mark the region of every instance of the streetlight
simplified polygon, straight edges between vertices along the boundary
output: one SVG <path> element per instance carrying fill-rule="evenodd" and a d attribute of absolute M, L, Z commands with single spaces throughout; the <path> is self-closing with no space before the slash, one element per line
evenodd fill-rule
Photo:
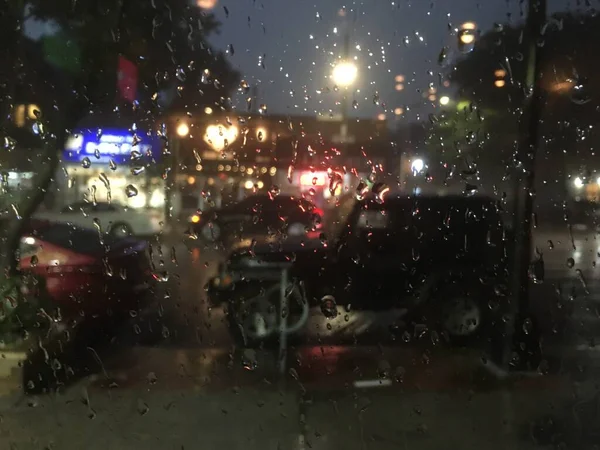
<path fill-rule="evenodd" d="M 443 96 L 439 98 L 440 105 L 445 106 L 449 104 L 450 102 L 450 98 L 447 96 Z"/>
<path fill-rule="evenodd" d="M 186 122 L 181 122 L 177 127 L 176 132 L 179 137 L 185 137 L 188 135 L 190 131 L 189 127 Z"/>
<path fill-rule="evenodd" d="M 416 158 L 411 164 L 411 168 L 413 175 L 416 175 L 422 172 L 425 166 L 423 159 L 419 158 Z"/>
<path fill-rule="evenodd" d="M 353 62 L 349 61 L 344 61 L 335 65 L 333 69 L 331 77 L 336 85 L 340 87 L 346 88 L 350 86 L 354 83 L 357 78 L 358 74 L 358 68 Z"/>

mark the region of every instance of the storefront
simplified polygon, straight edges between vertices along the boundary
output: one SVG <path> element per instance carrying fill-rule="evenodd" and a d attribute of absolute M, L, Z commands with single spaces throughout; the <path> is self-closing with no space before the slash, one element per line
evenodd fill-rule
<path fill-rule="evenodd" d="M 163 211 L 165 186 L 161 173 L 160 161 L 162 152 L 160 140 L 155 136 L 140 132 L 134 133 L 127 129 L 112 128 L 99 130 L 86 129 L 77 131 L 68 141 L 62 156 L 62 176 L 57 177 L 61 186 L 58 190 L 60 199 L 59 203 L 63 205 L 87 199 L 91 201 L 104 202 L 108 201 L 126 205 L 132 208 L 148 208 Z"/>

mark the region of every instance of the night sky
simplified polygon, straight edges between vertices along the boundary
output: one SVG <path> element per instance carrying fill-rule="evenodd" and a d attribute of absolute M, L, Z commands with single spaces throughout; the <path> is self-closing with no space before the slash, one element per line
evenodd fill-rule
<path fill-rule="evenodd" d="M 210 37 L 211 44 L 222 50 L 234 49 L 228 57 L 249 84 L 258 87 L 258 104 L 265 104 L 268 112 L 294 115 L 313 114 L 327 115 L 340 112 L 341 93 L 330 90 L 334 85 L 330 78 L 332 63 L 342 55 L 343 37 L 347 29 L 350 36 L 350 57 L 356 57 L 359 76 L 349 95 L 349 114 L 358 117 L 374 117 L 387 111 L 387 119 L 412 120 L 420 113 L 425 118 L 433 106 L 422 97 L 431 82 L 438 90 L 437 96 L 454 95 L 449 88 L 439 87 L 438 72 L 447 73 L 453 62 L 460 54 L 453 29 L 468 21 L 475 22 L 483 34 L 497 23 L 520 23 L 528 2 L 519 0 L 369 0 L 349 2 L 338 0 L 251 0 L 218 0 L 213 11 L 222 23 L 221 33 Z M 25 25 L 25 32 L 33 38 L 53 31 L 52 24 L 30 22 Z M 549 13 L 580 8 L 579 1 L 548 0 Z M 234 104 L 241 110 L 246 111 L 245 96 L 235 93 Z M 445 66 L 440 66 L 437 60 L 443 46 L 449 51 Z M 395 75 L 404 75 L 404 91 L 395 91 Z M 392 112 L 396 107 L 410 110 L 397 118 Z M 347 12 L 346 17 L 340 17 L 339 12 L 344 5 Z"/>
<path fill-rule="evenodd" d="M 482 32 L 488 31 L 496 23 L 517 23 L 523 19 L 521 8 L 527 8 L 527 2 L 496 0 L 367 0 L 352 2 L 336 0 L 220 0 L 213 11 L 222 22 L 221 35 L 210 38 L 213 44 L 221 50 L 233 45 L 234 53 L 229 59 L 249 83 L 258 85 L 260 103 L 266 104 L 269 112 L 289 114 L 329 114 L 340 110 L 335 104 L 341 97 L 340 93 L 323 91 L 326 86 L 333 88 L 333 83 L 329 78 L 332 62 L 342 54 L 342 45 L 345 26 L 350 26 L 351 56 L 356 56 L 359 73 L 352 99 L 358 102 L 357 108 L 348 108 L 353 116 L 374 117 L 383 112 L 382 102 L 387 105 L 389 119 L 394 119 L 393 108 L 413 105 L 412 112 L 404 115 L 402 120 L 413 119 L 417 112 L 429 112 L 418 89 L 427 91 L 430 81 L 438 88 L 438 73 L 449 68 L 439 66 L 437 60 L 442 47 L 449 47 L 448 64 L 459 55 L 456 44 L 458 38 L 449 30 L 448 23 L 454 28 L 467 21 L 475 21 Z M 555 1 L 549 0 L 549 12 L 577 9 L 576 2 Z M 406 77 L 405 90 L 396 92 L 394 77 L 400 74 Z M 348 12 L 344 20 L 337 12 L 345 5 Z M 240 109 L 246 110 L 239 93 L 235 98 Z M 441 88 L 437 95 L 453 94 Z M 374 104 L 374 95 L 379 96 L 380 106 Z"/>

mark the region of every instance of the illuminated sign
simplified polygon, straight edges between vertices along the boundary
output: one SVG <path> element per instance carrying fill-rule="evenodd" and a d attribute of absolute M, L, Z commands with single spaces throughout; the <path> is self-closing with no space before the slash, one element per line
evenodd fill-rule
<path fill-rule="evenodd" d="M 161 155 L 161 143 L 158 137 L 148 135 L 142 132 L 135 134 L 128 130 L 118 129 L 104 129 L 99 132 L 95 130 L 84 130 L 76 132 L 68 139 L 63 154 L 63 160 L 67 162 L 80 162 L 86 158 L 92 163 L 105 163 L 111 160 L 119 165 L 141 160 L 148 161 L 149 157 L 158 160 Z"/>

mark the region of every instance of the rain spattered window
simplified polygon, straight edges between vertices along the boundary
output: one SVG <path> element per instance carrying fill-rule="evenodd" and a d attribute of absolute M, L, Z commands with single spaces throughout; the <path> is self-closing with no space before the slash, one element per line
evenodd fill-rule
<path fill-rule="evenodd" d="M 0 448 L 277 448 L 458 448 L 594 448 L 600 444 L 597 429 L 597 335 L 600 331 L 597 239 L 600 183 L 596 46 L 600 21 L 592 3 L 419 1 L 168 0 L 5 1 L 0 28 L 0 269 Z"/>

